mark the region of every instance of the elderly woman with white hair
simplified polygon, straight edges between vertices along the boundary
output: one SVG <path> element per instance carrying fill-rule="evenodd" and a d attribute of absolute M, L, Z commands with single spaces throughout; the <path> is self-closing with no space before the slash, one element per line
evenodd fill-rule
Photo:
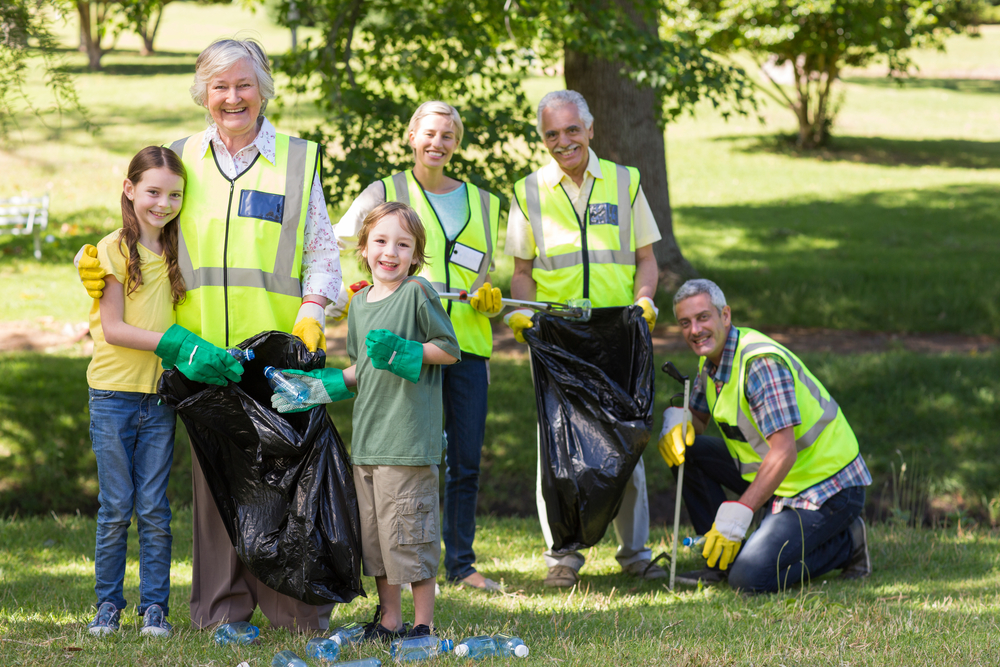
<path fill-rule="evenodd" d="M 489 378 L 488 360 L 492 351 L 492 332 L 489 319 L 502 309 L 500 292 L 488 282 L 498 235 L 499 198 L 473 185 L 447 176 L 444 171 L 462 139 L 464 128 L 457 109 L 441 101 L 428 101 L 419 106 L 410 121 L 406 137 L 415 157 L 413 167 L 369 184 L 335 227 L 341 246 L 353 246 L 365 215 L 385 201 L 405 202 L 416 210 L 426 230 L 426 261 L 420 273 L 440 292 L 468 291 L 469 302 L 448 301 L 447 308 L 462 352 L 461 362 L 443 367 L 446 446 L 446 462 L 443 531 L 447 579 L 475 588 L 493 590 L 500 586 L 476 571 L 473 549 L 481 451 L 484 438 Z M 403 626 L 396 610 L 382 609 L 382 626 L 391 631 Z M 414 584 L 415 603 L 420 593 Z"/>
<path fill-rule="evenodd" d="M 268 101 L 276 96 L 268 58 L 262 46 L 254 40 L 219 39 L 198 56 L 191 93 L 195 103 L 207 110 L 208 129 L 170 144 L 183 161 L 188 177 L 180 221 L 179 260 L 188 296 L 176 309 L 178 325 L 224 349 L 264 330 L 288 331 L 301 338 L 310 350 L 324 348 L 325 305 L 337 298 L 341 285 L 339 249 L 328 214 L 319 176 L 320 149 L 315 143 L 277 132 L 264 115 Z M 243 566 L 231 544 L 197 458 L 192 456 L 193 486 L 193 566 L 190 616 L 195 627 L 207 627 L 216 623 L 249 620 L 258 605 L 274 626 L 325 629 L 331 607 L 310 606 L 266 587 Z M 85 249 L 79 263 L 81 277 L 92 297 L 100 298 L 104 273 Z"/>

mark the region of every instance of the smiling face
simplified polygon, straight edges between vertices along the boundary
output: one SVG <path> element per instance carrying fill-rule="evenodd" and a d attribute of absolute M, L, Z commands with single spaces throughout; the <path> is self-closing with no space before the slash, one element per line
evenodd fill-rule
<path fill-rule="evenodd" d="M 409 134 L 409 142 L 414 151 L 416 161 L 427 169 L 440 169 L 447 165 L 458 144 L 454 125 L 450 117 L 438 114 L 430 114 L 420 119 L 417 125 Z"/>
<path fill-rule="evenodd" d="M 674 310 L 684 338 L 693 352 L 700 356 L 704 356 L 717 365 L 720 363 L 731 323 L 731 312 L 728 305 L 722 308 L 721 313 L 712 305 L 710 295 L 703 293 L 682 300 L 675 305 Z"/>
<path fill-rule="evenodd" d="M 587 128 L 575 104 L 565 104 L 556 108 L 545 107 L 541 114 L 542 137 L 548 151 L 560 166 L 564 173 L 575 179 L 582 178 L 589 162 L 589 142 L 593 137 L 593 127 Z"/>
<path fill-rule="evenodd" d="M 256 125 L 263 102 L 254 70 L 249 60 L 243 59 L 208 81 L 208 95 L 205 105 L 221 134 L 228 139 L 238 139 L 251 133 L 256 134 Z"/>
<path fill-rule="evenodd" d="M 366 259 L 376 285 L 395 289 L 409 274 L 410 268 L 419 264 L 418 258 L 414 257 L 415 237 L 405 228 L 397 213 L 389 213 L 375 224 L 368 234 L 366 245 L 361 254 Z"/>
<path fill-rule="evenodd" d="M 126 178 L 123 185 L 124 192 L 131 201 L 140 226 L 140 237 L 146 240 L 158 238 L 161 229 L 178 215 L 183 203 L 185 180 L 165 167 L 159 167 L 145 170 L 136 184 Z"/>

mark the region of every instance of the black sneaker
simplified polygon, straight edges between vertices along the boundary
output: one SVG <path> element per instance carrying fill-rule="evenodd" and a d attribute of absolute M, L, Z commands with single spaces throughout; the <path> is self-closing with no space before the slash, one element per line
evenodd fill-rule
<path fill-rule="evenodd" d="M 418 637 L 429 636 L 432 634 L 431 630 L 429 626 L 424 624 L 420 624 L 413 627 L 408 631 L 407 631 L 405 635 L 407 638 L 414 637 Z"/>
<path fill-rule="evenodd" d="M 364 625 L 364 632 L 361 641 L 365 642 L 372 641 L 376 641 L 384 643 L 388 643 L 395 639 L 403 637 L 406 635 L 408 628 L 404 622 L 402 630 L 395 631 L 387 628 L 380 624 L 381 614 L 381 606 L 377 605 L 375 611 L 372 621 Z"/>
<path fill-rule="evenodd" d="M 849 527 L 852 540 L 853 548 L 850 558 L 840 574 L 842 579 L 850 580 L 868 577 L 872 571 L 871 561 L 867 543 L 867 537 L 866 524 L 860 515 Z"/>
<path fill-rule="evenodd" d="M 712 586 L 726 581 L 728 577 L 728 572 L 716 569 L 706 568 L 698 570 L 675 574 L 675 583 L 690 586 L 696 586 L 700 583 L 704 586 Z"/>

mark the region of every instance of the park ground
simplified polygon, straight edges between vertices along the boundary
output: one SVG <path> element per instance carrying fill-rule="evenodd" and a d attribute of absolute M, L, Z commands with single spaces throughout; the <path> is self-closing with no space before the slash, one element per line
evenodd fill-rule
<path fill-rule="evenodd" d="M 785 339 L 837 398 L 856 431 L 876 482 L 868 491 L 874 576 L 862 582 L 843 582 L 832 575 L 774 596 L 744 597 L 724 588 L 673 592 L 619 575 L 611 535 L 590 550 L 579 588 L 555 591 L 542 588 L 541 533 L 534 517 L 534 404 L 525 354 L 501 329 L 494 359 L 477 541 L 480 570 L 506 587 L 492 597 L 443 584 L 435 617 L 442 633 L 450 638 L 507 630 L 526 638 L 533 663 L 559 665 L 915 665 L 994 664 L 998 663 L 1000 468 L 996 455 L 1000 397 L 1000 238 L 996 207 L 1000 169 L 1000 30 L 986 25 L 980 38 L 952 37 L 945 52 L 918 52 L 919 74 L 897 86 L 877 68 L 846 73 L 834 142 L 815 154 L 796 151 L 783 137 L 794 129 L 790 112 L 765 103 L 760 115 L 725 121 L 709 108 L 667 127 L 668 167 L 678 242 L 696 268 L 726 289 L 737 324 L 755 326 Z M 9 143 L 0 148 L 1 194 L 52 192 L 51 225 L 40 263 L 23 237 L 0 238 L 0 517 L 0 664 L 268 665 L 277 649 L 302 649 L 306 639 L 267 627 L 261 645 L 239 649 L 217 648 L 187 620 L 191 575 L 189 449 L 181 431 L 169 490 L 175 512 L 171 612 L 176 635 L 165 643 L 140 638 L 132 621 L 112 640 L 96 641 L 84 629 L 93 612 L 93 552 L 97 483 L 89 442 L 85 371 L 89 358 L 86 318 L 90 305 L 69 262 L 81 243 L 94 242 L 117 226 L 118 194 L 125 167 L 137 149 L 199 131 L 205 119 L 187 95 L 195 54 L 213 38 L 249 28 L 276 54 L 288 46 L 288 33 L 237 7 L 174 3 L 168 9 L 157 56 L 142 59 L 127 36 L 106 57 L 103 73 L 87 74 L 82 56 L 67 52 L 84 103 L 101 132 L 90 136 L 74 118 L 25 117 Z M 674 485 L 653 447 L 645 454 L 656 553 L 670 544 Z M 669 357 L 685 372 L 696 368 L 669 317 L 669 294 L 660 294 L 661 318 L 654 336 L 657 366 Z M 308 100 L 280 93 L 275 125 L 296 132 L 320 121 Z M 365 599 L 335 608 L 334 622 L 370 619 L 375 601 Z M 133 535 L 125 590 L 130 603 L 137 599 L 138 551 Z M 331 416 L 349 443 L 350 403 L 331 406 Z M 532 101 L 562 83 L 541 75 L 527 82 Z M 512 265 L 501 257 L 495 280 L 506 292 Z M 657 381 L 657 405 L 663 407 L 675 388 Z M 330 364 L 345 364 L 333 327 Z M 681 570 L 701 565 L 695 553 L 681 553 Z M 74 25 L 66 25 L 62 36 L 71 44 Z M 379 655 L 370 647 L 346 656 Z M 331 205 L 334 219 L 348 202 Z"/>

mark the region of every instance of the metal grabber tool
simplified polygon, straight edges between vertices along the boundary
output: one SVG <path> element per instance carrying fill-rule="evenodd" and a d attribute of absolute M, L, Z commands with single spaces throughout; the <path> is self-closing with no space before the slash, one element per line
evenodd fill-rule
<path fill-rule="evenodd" d="M 685 464 L 682 462 L 678 468 L 674 521 L 673 541 L 670 568 L 669 589 L 673 590 L 675 581 L 680 515 Z M 662 371 L 683 385 L 684 389 L 683 394 L 682 441 L 686 443 L 686 432 L 691 413 L 690 408 L 690 381 L 688 376 L 682 375 L 672 362 L 668 361 L 662 365 Z M 671 400 L 677 397 L 676 394 Z"/>
<path fill-rule="evenodd" d="M 528 301 L 504 298 L 500 302 L 506 307 L 527 307 L 551 315 L 565 318 L 573 321 L 588 322 L 591 316 L 592 307 L 589 299 L 572 299 L 565 303 Z M 469 293 L 463 290 L 459 292 L 439 293 L 440 298 L 453 300 L 467 303 L 469 299 Z"/>

